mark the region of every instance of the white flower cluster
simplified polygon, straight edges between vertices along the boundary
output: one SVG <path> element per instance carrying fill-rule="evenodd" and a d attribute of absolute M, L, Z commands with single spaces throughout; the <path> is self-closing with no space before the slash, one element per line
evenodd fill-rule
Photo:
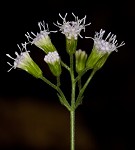
<path fill-rule="evenodd" d="M 28 71 L 32 74 L 37 77 L 39 77 L 38 71 L 39 72 L 41 72 L 39 67 L 36 64 L 31 58 L 29 54 L 29 51 L 27 51 L 26 46 L 29 43 L 34 44 L 38 47 L 42 49 L 47 55 L 45 55 L 44 60 L 50 66 L 51 66 L 51 70 L 58 72 L 57 74 L 58 76 L 61 72 L 60 61 L 60 57 L 54 45 L 53 45 L 49 36 L 50 32 L 58 32 L 56 31 L 49 31 L 48 25 L 47 23 L 46 25 L 44 21 L 42 22 L 38 22 L 38 24 L 40 31 L 39 33 L 35 34 L 33 32 L 25 34 L 28 40 L 28 43 L 22 44 L 22 49 L 18 46 L 20 50 L 20 55 L 16 52 L 15 51 L 16 58 L 11 57 L 9 54 L 5 54 L 9 57 L 14 60 L 14 61 L 13 65 L 8 62 L 7 62 L 11 67 L 8 71 L 8 72 L 12 69 L 20 68 L 24 70 Z M 86 20 L 86 16 L 83 17 L 85 18 L 80 19 L 72 13 L 73 16 L 75 20 L 73 21 L 66 21 L 67 14 L 67 12 L 63 18 L 60 13 L 59 15 L 63 21 L 63 23 L 62 24 L 57 21 L 56 25 L 54 22 L 54 24 L 59 28 L 60 32 L 66 36 L 66 49 L 69 54 L 76 54 L 76 57 L 81 57 L 77 59 L 79 60 L 80 59 L 84 65 L 85 63 L 87 58 L 87 54 L 83 51 L 79 50 L 80 51 L 76 51 L 77 43 L 78 36 L 82 37 L 80 33 L 83 29 L 85 32 L 85 27 L 91 24 L 92 23 L 85 24 Z M 118 50 L 116 49 L 126 44 L 123 42 L 120 43 L 122 44 L 118 44 L 116 39 L 116 35 L 112 34 L 111 32 L 107 35 L 105 39 L 103 37 L 106 31 L 101 29 L 100 32 L 95 32 L 95 34 L 94 38 L 92 38 L 94 42 L 94 49 L 88 59 L 87 63 L 89 67 L 91 66 L 93 67 L 98 60 L 102 55 L 102 59 L 105 53 L 109 54 L 113 51 L 117 51 Z M 36 74 L 34 74 L 35 69 L 36 70 Z M 53 64 L 54 66 L 53 68 L 52 66 Z M 26 49 L 25 50 L 25 51 L 22 50 Z M 33 37 L 30 36 L 32 35 Z M 92 65 L 89 64 L 91 63 Z"/>
<path fill-rule="evenodd" d="M 94 45 L 97 50 L 101 51 L 106 53 L 107 52 L 109 53 L 113 51 L 117 51 L 117 48 L 122 46 L 126 44 L 124 42 L 120 42 L 122 43 L 118 45 L 116 38 L 116 35 L 112 34 L 110 33 L 112 32 L 109 33 L 105 39 L 106 40 L 103 40 L 103 36 L 105 32 L 106 31 L 101 29 L 99 33 L 97 32 L 96 31 L 93 41 L 94 39 Z"/>
<path fill-rule="evenodd" d="M 52 52 L 50 52 L 44 57 L 44 61 L 47 63 L 54 64 L 52 63 L 59 62 L 60 58 L 58 52 L 56 51 Z"/>
<path fill-rule="evenodd" d="M 57 24 L 54 24 L 61 29 L 60 30 L 64 35 L 65 33 L 65 36 L 69 39 L 73 38 L 77 40 L 77 39 L 79 35 L 82 39 L 82 36 L 80 34 L 81 30 L 84 30 L 85 32 L 85 27 L 91 24 L 91 23 L 85 25 L 86 17 L 86 15 L 84 18 L 80 19 L 72 13 L 73 17 L 74 15 L 75 21 L 66 21 L 67 12 L 65 16 L 66 17 L 62 17 L 59 13 L 59 15 L 62 19 L 63 20 L 63 24 L 62 24 L 57 21 Z"/>

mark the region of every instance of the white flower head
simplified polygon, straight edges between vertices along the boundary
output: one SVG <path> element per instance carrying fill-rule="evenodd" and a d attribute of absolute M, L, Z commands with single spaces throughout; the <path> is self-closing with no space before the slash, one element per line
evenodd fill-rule
<path fill-rule="evenodd" d="M 91 24 L 92 23 L 85 24 L 86 19 L 86 15 L 84 18 L 80 19 L 79 20 L 77 15 L 76 17 L 72 12 L 73 17 L 74 15 L 75 21 L 66 21 L 66 18 L 67 14 L 66 12 L 65 17 L 62 17 L 60 13 L 59 15 L 62 19 L 63 20 L 63 24 L 62 24 L 57 21 L 57 24 L 53 23 L 58 27 L 59 27 L 61 32 L 69 39 L 73 38 L 77 40 L 77 39 L 79 35 L 82 39 L 81 33 L 80 35 L 81 30 L 84 30 L 85 32 L 85 27 Z"/>
<path fill-rule="evenodd" d="M 29 42 L 30 43 L 35 45 L 40 48 L 47 53 L 48 53 L 49 49 L 50 51 L 54 51 L 55 49 L 55 48 L 51 42 L 51 40 L 49 36 L 50 33 L 53 32 L 58 32 L 56 31 L 49 31 L 49 28 L 47 23 L 46 25 L 44 21 L 42 22 L 38 22 L 38 27 L 39 25 L 40 32 L 36 34 L 32 32 L 31 31 L 31 35 L 28 31 L 25 35 L 27 38 Z"/>
<path fill-rule="evenodd" d="M 126 44 L 123 42 L 120 43 L 122 44 L 118 44 L 116 39 L 116 35 L 109 33 L 105 39 L 103 39 L 104 33 L 105 35 L 105 30 L 103 30 L 101 29 L 99 33 L 97 31 L 95 34 L 94 38 L 92 38 L 94 41 L 94 45 L 90 55 L 89 55 L 88 59 L 86 63 L 86 66 L 91 69 L 99 69 L 103 66 L 111 52 L 116 51 L 118 50 L 116 49 L 122 46 Z M 90 38 L 92 37 L 87 37 Z"/>
<path fill-rule="evenodd" d="M 10 58 L 14 60 L 13 66 L 11 63 L 7 62 L 11 67 L 8 71 L 8 72 L 13 69 L 19 68 L 23 70 L 24 70 L 32 75 L 37 78 L 41 77 L 42 73 L 41 69 L 39 68 L 37 64 L 33 61 L 29 54 L 29 50 L 28 52 L 26 48 L 27 43 L 23 43 L 25 44 L 22 44 L 22 48 L 20 48 L 19 44 L 18 47 L 20 50 L 20 54 L 17 53 L 19 52 L 15 52 L 16 58 L 11 57 L 9 54 L 5 54 Z"/>
<path fill-rule="evenodd" d="M 25 67 L 25 65 L 27 61 L 27 59 L 28 61 L 30 57 L 29 52 L 30 51 L 27 51 L 26 47 L 26 43 L 24 44 L 22 44 L 22 50 L 20 47 L 17 43 L 17 45 L 20 51 L 20 54 L 17 53 L 19 52 L 15 52 L 16 58 L 11 57 L 9 54 L 5 54 L 10 58 L 14 60 L 14 61 L 13 65 L 8 62 L 7 62 L 11 67 L 8 71 L 8 72 L 14 68 L 14 69 L 18 68 L 22 68 L 24 65 Z M 25 50 L 24 52 L 23 50 L 24 48 Z"/>
<path fill-rule="evenodd" d="M 32 31 L 30 36 L 29 32 L 28 31 L 26 35 L 25 33 L 25 35 L 30 43 L 33 44 L 35 44 L 40 41 L 47 37 L 50 33 L 49 31 L 48 24 L 46 24 L 47 28 L 46 30 L 45 24 L 44 20 L 43 22 L 38 22 L 38 24 L 40 31 L 40 32 L 36 34 L 35 35 Z"/>
<path fill-rule="evenodd" d="M 94 45 L 97 50 L 105 53 L 108 52 L 106 53 L 111 53 L 113 51 L 117 51 L 117 47 L 118 48 L 122 46 L 126 44 L 123 42 L 125 41 L 121 42 L 121 44 L 118 44 L 116 39 L 116 35 L 109 33 L 105 39 L 103 39 L 104 33 L 105 35 L 105 30 L 103 30 L 101 29 L 99 33 L 97 31 L 95 34 L 94 38 L 92 38 L 94 41 Z"/>
<path fill-rule="evenodd" d="M 59 55 L 57 51 L 53 51 L 55 52 L 50 52 L 45 56 L 44 60 L 46 63 L 53 64 L 56 62 L 59 62 L 60 60 L 60 59 Z"/>

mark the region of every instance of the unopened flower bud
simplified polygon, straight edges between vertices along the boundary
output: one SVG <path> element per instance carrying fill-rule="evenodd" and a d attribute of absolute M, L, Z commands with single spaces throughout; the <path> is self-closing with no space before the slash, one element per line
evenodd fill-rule
<path fill-rule="evenodd" d="M 61 67 L 59 53 L 58 55 L 57 51 L 53 51 L 55 52 L 50 52 L 45 56 L 44 60 L 48 65 L 50 69 L 54 76 L 58 76 L 56 77 L 60 76 L 61 72 Z"/>
<path fill-rule="evenodd" d="M 76 64 L 76 71 L 78 74 L 82 72 L 85 68 L 87 57 L 87 56 L 86 52 L 81 50 L 80 48 L 79 50 L 75 52 Z"/>

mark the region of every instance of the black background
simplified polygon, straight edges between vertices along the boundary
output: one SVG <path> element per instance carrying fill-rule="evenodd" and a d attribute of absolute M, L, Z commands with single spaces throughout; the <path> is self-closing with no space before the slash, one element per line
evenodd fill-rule
<path fill-rule="evenodd" d="M 1 103 L 8 103 L 15 102 L 22 97 L 30 97 L 35 99 L 31 103 L 34 101 L 42 103 L 46 102 L 57 105 L 58 101 L 55 91 L 41 81 L 34 78 L 25 72 L 17 69 L 7 73 L 9 67 L 6 62 L 11 60 L 4 55 L 8 53 L 14 56 L 14 51 L 18 51 L 16 44 L 23 43 L 26 39 L 24 35 L 27 31 L 39 32 L 37 22 L 44 20 L 49 24 L 50 31 L 58 29 L 51 23 L 60 20 L 58 13 L 60 13 L 64 16 L 67 11 L 68 15 L 67 19 L 73 19 L 71 14 L 72 12 L 80 18 L 82 18 L 87 15 L 86 23 L 92 22 L 92 24 L 86 28 L 86 32 L 81 35 L 93 36 L 95 32 L 101 29 L 105 29 L 107 33 L 111 32 L 117 35 L 118 42 L 125 41 L 126 45 L 118 49 L 118 53 L 113 52 L 102 69 L 98 71 L 92 80 L 85 93 L 83 104 L 77 110 L 77 114 L 83 117 L 84 128 L 87 128 L 88 132 L 91 131 L 95 138 L 98 149 L 111 150 L 134 150 L 134 131 L 135 123 L 134 125 L 135 111 L 135 56 L 134 39 L 135 4 L 133 1 L 113 2 L 115 1 L 104 2 L 92 1 L 88 3 L 83 1 L 74 3 L 69 1 L 64 1 L 60 2 L 56 1 L 38 1 L 30 3 L 22 1 L 18 2 L 7 2 L 1 4 L 0 17 L 1 21 L 0 26 L 1 33 L 0 46 L 0 97 Z M 45 76 L 54 82 L 55 82 L 55 78 L 51 74 L 43 61 L 44 53 L 35 46 L 30 46 L 31 56 L 43 70 Z M 53 34 L 52 32 L 51 37 L 52 41 L 58 50 L 64 60 L 68 63 L 68 56 L 64 51 L 65 47 L 64 36 L 59 33 Z M 89 55 L 93 42 L 89 39 L 79 39 L 78 48 L 84 49 Z M 63 89 L 67 96 L 69 96 L 70 87 L 68 79 L 67 72 L 63 71 L 62 81 Z M 1 111 L 1 116 L 3 115 L 3 111 Z M 4 125 L 4 120 L 1 119 Z M 8 147 L 11 149 L 12 145 Z M 85 81 L 87 75 L 84 78 Z M 20 148 L 22 144 L 18 146 Z"/>

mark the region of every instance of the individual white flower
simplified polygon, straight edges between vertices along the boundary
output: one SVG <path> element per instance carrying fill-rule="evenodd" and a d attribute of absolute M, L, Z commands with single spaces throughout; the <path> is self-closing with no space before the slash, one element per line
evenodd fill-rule
<path fill-rule="evenodd" d="M 84 18 L 80 19 L 79 20 L 77 15 L 76 17 L 72 12 L 73 17 L 74 15 L 75 20 L 73 21 L 66 21 L 66 18 L 67 14 L 66 12 L 65 17 L 62 17 L 60 13 L 59 15 L 63 21 L 63 24 L 62 24 L 57 21 L 57 24 L 53 23 L 58 27 L 59 27 L 61 32 L 69 39 L 74 38 L 76 41 L 79 35 L 82 39 L 81 33 L 80 35 L 81 30 L 84 30 L 85 32 L 85 27 L 91 24 L 92 23 L 85 24 L 86 19 L 86 15 Z"/>
<path fill-rule="evenodd" d="M 51 71 L 55 76 L 59 76 L 61 74 L 61 70 L 60 57 L 57 51 L 53 51 L 55 52 L 49 52 L 44 58 L 44 60 L 48 65 Z"/>
<path fill-rule="evenodd" d="M 110 53 L 113 51 L 117 51 L 117 47 L 118 48 L 122 46 L 126 44 L 123 42 L 125 41 L 121 42 L 121 44 L 118 44 L 116 39 L 116 35 L 112 34 L 110 33 L 112 32 L 109 33 L 105 39 L 103 39 L 104 33 L 105 35 L 105 30 L 103 30 L 101 29 L 99 33 L 97 32 L 96 31 L 95 35 L 93 39 L 94 41 L 94 45 L 96 49 L 102 52 L 103 52 L 107 53 L 105 52 Z"/>
<path fill-rule="evenodd" d="M 35 35 L 32 31 L 30 36 L 30 33 L 26 32 L 28 33 L 24 35 L 27 37 L 27 38 L 29 42 L 30 43 L 35 45 L 40 48 L 46 53 L 50 52 L 51 50 L 51 52 L 56 50 L 56 49 L 52 43 L 50 38 L 49 36 L 50 32 L 58 32 L 56 31 L 49 31 L 48 24 L 45 24 L 44 20 L 43 22 L 38 22 L 38 24 L 40 31 L 40 32 L 36 34 Z"/>
<path fill-rule="evenodd" d="M 42 73 L 41 69 L 39 68 L 37 64 L 33 61 L 29 54 L 29 50 L 28 52 L 26 48 L 26 43 L 24 44 L 22 44 L 22 50 L 18 44 L 18 46 L 20 50 L 20 54 L 17 53 L 19 52 L 15 52 L 16 58 L 11 57 L 9 54 L 5 54 L 10 58 L 14 60 L 13 66 L 11 63 L 7 62 L 11 67 L 8 71 L 8 72 L 14 68 L 14 69 L 19 68 L 26 71 L 27 72 L 31 74 L 36 77 L 36 78 L 41 77 Z M 23 51 L 24 50 L 26 51 Z"/>
<path fill-rule="evenodd" d="M 97 31 L 95 34 L 94 38 L 92 38 L 94 41 L 94 45 L 91 53 L 88 58 L 86 65 L 87 67 L 91 69 L 94 68 L 99 69 L 103 66 L 106 61 L 108 57 L 113 51 L 117 51 L 118 48 L 124 45 L 125 45 L 124 41 L 119 44 L 118 44 L 116 39 L 116 35 L 109 33 L 105 39 L 103 39 L 104 33 L 105 35 L 105 30 L 103 30 L 101 29 L 99 33 Z"/>

